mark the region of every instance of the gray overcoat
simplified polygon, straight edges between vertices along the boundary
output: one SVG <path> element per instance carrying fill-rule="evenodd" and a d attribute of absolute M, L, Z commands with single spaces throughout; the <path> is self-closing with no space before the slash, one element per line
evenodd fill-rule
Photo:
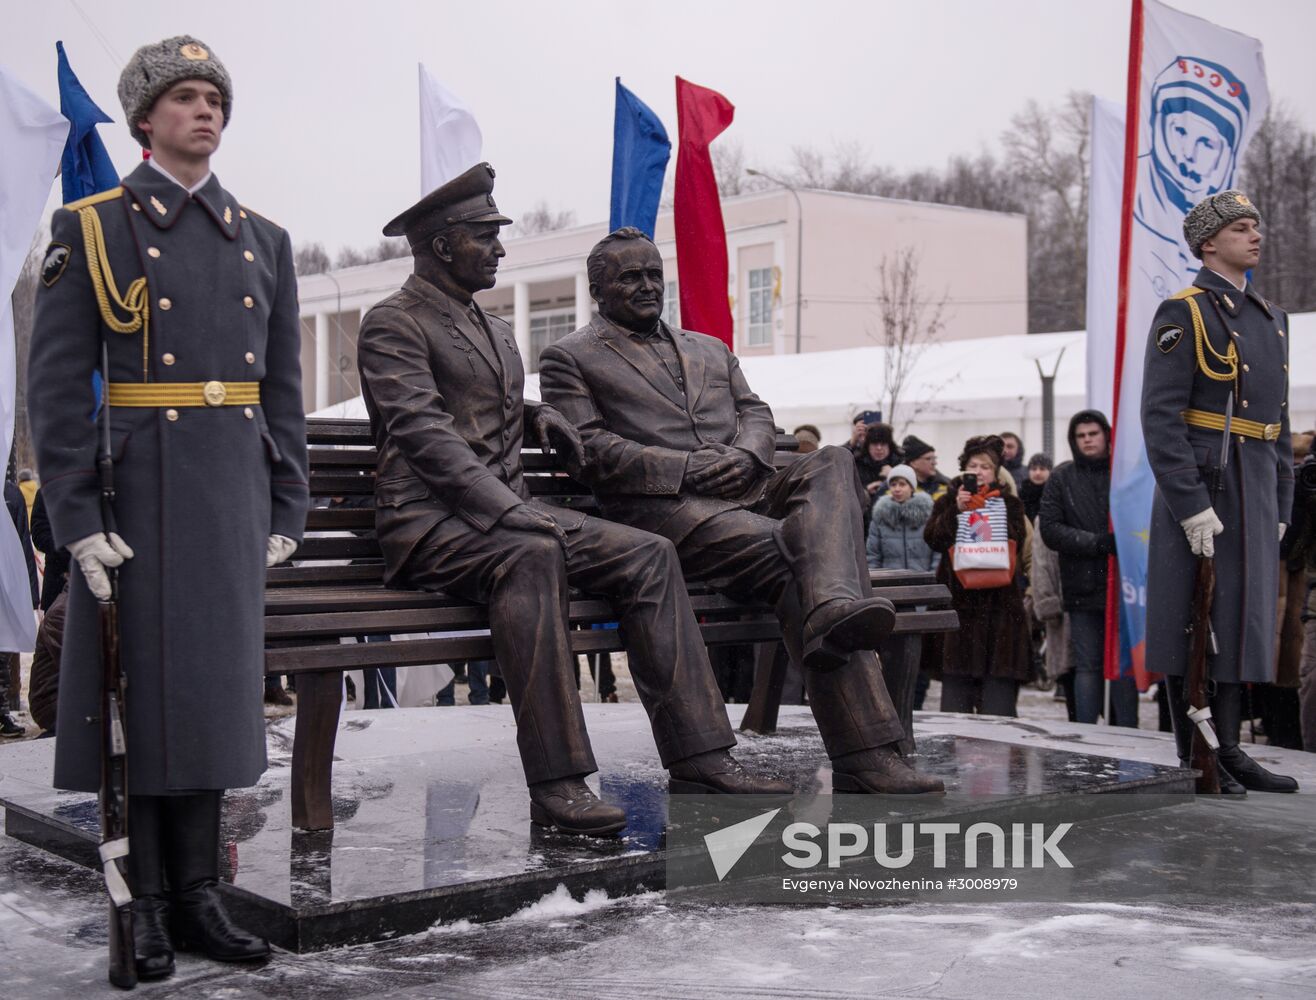
<path fill-rule="evenodd" d="M 136 795 L 252 785 L 266 767 L 262 698 L 265 553 L 269 533 L 302 539 L 308 496 L 304 413 L 301 394 L 299 321 L 290 240 L 284 230 L 240 206 L 214 176 L 194 195 L 144 163 L 117 188 L 56 211 L 38 293 L 28 379 L 29 411 L 42 484 L 58 546 L 102 531 L 93 386 L 102 342 L 109 343 L 111 383 L 259 383 L 259 401 L 247 405 L 111 406 L 117 530 L 136 554 L 120 571 L 122 660 L 127 677 L 129 788 Z M 96 602 L 74 563 L 60 679 L 54 784 L 62 788 L 92 792 L 99 786 L 99 698 L 101 675 Z M 106 324 L 97 300 L 84 234 L 98 222 L 115 291 L 131 305 L 133 283 L 145 278 L 147 328 L 125 333 Z M 117 323 L 133 318 L 106 293 Z M 94 219 L 78 213 L 90 205 Z"/>
<path fill-rule="evenodd" d="M 1225 682 L 1273 682 L 1279 564 L 1278 525 L 1292 511 L 1293 472 L 1288 409 L 1288 319 L 1285 313 L 1261 297 L 1250 282 L 1242 293 L 1221 276 L 1202 267 L 1194 285 L 1207 340 L 1199 355 L 1191 312 L 1183 292 L 1164 301 L 1155 315 L 1146 348 L 1141 417 L 1149 464 L 1156 480 L 1149 544 L 1146 663 L 1149 670 L 1172 675 L 1186 674 L 1196 560 L 1179 523 L 1213 505 L 1226 530 L 1215 539 L 1216 586 L 1212 617 L 1220 652 L 1210 661 L 1211 678 Z M 1206 482 L 1222 451 L 1222 431 L 1187 425 L 1182 415 L 1186 409 L 1224 414 L 1229 393 L 1235 393 L 1234 418 L 1271 426 L 1270 441 L 1232 433 L 1221 492 L 1212 499 Z M 1212 378 L 1202 366 L 1222 375 L 1230 369 L 1221 359 L 1232 342 L 1238 354 L 1236 378 Z"/>

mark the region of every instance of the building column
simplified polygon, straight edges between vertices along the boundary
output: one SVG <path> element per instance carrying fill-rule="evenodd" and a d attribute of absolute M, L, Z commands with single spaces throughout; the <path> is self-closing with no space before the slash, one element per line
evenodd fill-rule
<path fill-rule="evenodd" d="M 329 385 L 330 331 L 329 316 L 328 312 L 315 313 L 315 377 L 314 390 L 315 410 L 320 410 L 329 405 Z"/>
<path fill-rule="evenodd" d="M 513 290 L 513 329 L 518 350 L 521 354 L 526 370 L 530 372 L 533 362 L 530 356 L 530 302 L 528 282 L 515 282 Z"/>
<path fill-rule="evenodd" d="M 592 316 L 592 309 L 593 301 L 589 291 L 589 280 L 586 272 L 578 272 L 575 276 L 575 322 L 577 329 L 589 323 Z"/>

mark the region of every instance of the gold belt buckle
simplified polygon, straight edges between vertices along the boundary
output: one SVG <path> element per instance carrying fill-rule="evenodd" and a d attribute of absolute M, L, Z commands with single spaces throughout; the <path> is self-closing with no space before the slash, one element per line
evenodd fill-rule
<path fill-rule="evenodd" d="M 213 380 L 205 383 L 202 388 L 203 397 L 207 406 L 217 407 L 223 405 L 227 396 L 227 390 L 223 382 Z"/>
<path fill-rule="evenodd" d="M 1273 441 L 1278 439 L 1280 432 L 1280 424 L 1265 424 L 1263 431 L 1263 436 L 1266 441 Z"/>

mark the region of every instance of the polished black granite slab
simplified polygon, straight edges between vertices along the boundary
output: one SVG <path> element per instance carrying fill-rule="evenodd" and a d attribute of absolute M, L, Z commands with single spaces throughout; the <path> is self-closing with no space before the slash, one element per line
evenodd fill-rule
<path fill-rule="evenodd" d="M 600 841 L 544 833 L 531 825 L 509 709 L 502 707 L 351 712 L 340 727 L 334 777 L 335 831 L 311 835 L 291 829 L 288 799 L 291 720 L 272 727 L 270 735 L 271 768 L 257 787 L 229 793 L 225 801 L 222 871 L 230 904 L 239 919 L 286 949 L 304 951 L 416 933 L 440 922 L 493 920 L 509 915 L 563 886 L 576 898 L 595 888 L 614 896 L 664 887 L 667 784 L 639 705 L 588 706 L 586 714 L 601 770 L 591 781 L 603 796 L 627 808 L 630 823 L 622 838 Z M 920 735 L 918 768 L 945 779 L 949 793 L 937 806 L 941 816 L 974 811 L 986 796 L 1020 804 L 1088 793 L 1131 792 L 1181 793 L 1192 790 L 1191 772 L 1142 761 L 942 732 Z M 89 866 L 94 858 L 97 824 L 94 796 L 50 790 L 51 741 L 36 741 L 12 748 L 0 760 L 0 794 L 9 835 Z M 742 736 L 737 754 L 750 768 L 789 777 L 803 794 L 827 794 L 831 781 L 825 754 L 807 713 L 785 712 L 781 731 L 771 737 Z"/>

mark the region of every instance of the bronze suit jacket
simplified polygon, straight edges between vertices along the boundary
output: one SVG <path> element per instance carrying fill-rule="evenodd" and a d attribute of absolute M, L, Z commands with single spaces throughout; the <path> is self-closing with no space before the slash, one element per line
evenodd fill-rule
<path fill-rule="evenodd" d="M 681 489 L 689 452 L 719 446 L 741 449 L 757 459 L 764 480 L 772 471 L 777 429 L 770 408 L 751 391 L 734 356 L 720 340 L 703 334 L 664 326 L 675 344 L 685 382 L 683 391 L 651 350 L 599 315 L 588 324 L 545 350 L 540 359 L 541 395 L 578 427 L 585 445 L 588 465 L 580 475 L 596 494 L 606 516 L 679 541 L 700 524 L 719 513 L 751 505 L 762 493 L 761 482 L 737 500 L 701 497 Z"/>
<path fill-rule="evenodd" d="M 529 500 L 520 456 L 525 418 L 540 404 L 523 404 L 524 371 L 510 325 L 496 317 L 484 316 L 489 334 L 478 324 L 479 306 L 465 306 L 413 273 L 400 290 L 371 309 L 363 319 L 357 348 L 361 387 L 378 453 L 376 492 L 377 527 L 389 582 L 396 578 L 415 546 L 435 524 L 457 515 L 475 531 L 487 533 L 508 509 Z"/>

